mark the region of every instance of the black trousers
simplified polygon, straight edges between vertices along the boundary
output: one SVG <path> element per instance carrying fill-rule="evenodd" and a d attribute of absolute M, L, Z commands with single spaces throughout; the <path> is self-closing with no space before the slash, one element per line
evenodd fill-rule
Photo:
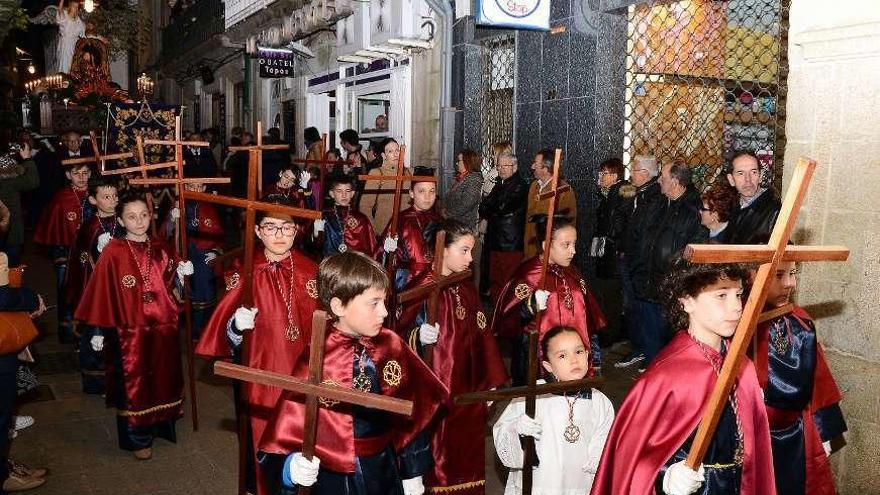
<path fill-rule="evenodd" d="M 7 493 L 2 490 L 2 482 L 6 480 L 9 476 L 7 459 L 10 445 L 10 440 L 8 434 L 12 419 L 15 400 L 17 396 L 16 383 L 16 377 L 18 365 L 17 354 L 7 354 L 0 356 L 0 494 L 4 495 Z"/>

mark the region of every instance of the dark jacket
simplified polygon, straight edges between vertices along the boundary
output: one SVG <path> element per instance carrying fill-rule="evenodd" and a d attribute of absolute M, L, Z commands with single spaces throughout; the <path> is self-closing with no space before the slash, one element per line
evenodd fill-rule
<path fill-rule="evenodd" d="M 666 199 L 661 195 L 659 184 L 656 177 L 645 184 L 638 188 L 632 201 L 632 209 L 629 215 L 623 239 L 622 250 L 628 258 L 637 256 L 637 241 L 651 216 L 659 207 L 661 199 Z"/>
<path fill-rule="evenodd" d="M 468 174 L 459 181 L 455 182 L 449 189 L 444 200 L 444 204 L 447 218 L 455 219 L 474 229 L 478 222 L 478 208 L 480 204 L 482 195 L 483 177 L 481 172 L 477 171 Z"/>
<path fill-rule="evenodd" d="M 767 189 L 747 207 L 741 209 L 738 203 L 731 214 L 730 222 L 726 230 L 726 242 L 730 244 L 757 244 L 766 241 L 772 231 L 781 208 L 781 203 L 777 194 L 773 189 Z"/>
<path fill-rule="evenodd" d="M 28 159 L 22 163 L 20 167 L 13 167 L 0 173 L 0 200 L 8 207 L 10 214 L 10 225 L 5 244 L 16 245 L 24 244 L 24 227 L 21 192 L 36 189 L 39 185 L 39 173 L 34 160 Z"/>
<path fill-rule="evenodd" d="M 632 275 L 635 292 L 641 298 L 655 301 L 659 300 L 659 286 L 666 274 L 674 257 L 679 254 L 686 245 L 692 243 L 706 243 L 708 236 L 708 230 L 700 224 L 699 211 L 701 203 L 699 191 L 689 186 L 677 200 L 668 200 L 665 196 L 647 223 L 644 232 L 638 243 L 638 254 L 633 265 Z"/>
<path fill-rule="evenodd" d="M 516 173 L 506 180 L 498 179 L 490 193 L 483 198 L 479 210 L 480 218 L 487 220 L 487 230 L 485 236 L 485 242 L 489 251 L 522 251 L 528 190 L 529 186 L 520 174 Z"/>
<path fill-rule="evenodd" d="M 207 148 L 203 148 L 199 147 L 194 149 L 185 148 L 183 153 L 184 163 L 184 173 L 186 177 L 196 178 L 205 177 L 216 177 L 218 168 L 213 153 Z"/>
<path fill-rule="evenodd" d="M 632 205 L 636 188 L 626 181 L 621 180 L 610 187 L 606 195 L 600 194 L 596 213 L 597 217 L 595 237 L 605 238 L 604 255 L 597 260 L 597 276 L 604 278 L 613 278 L 616 272 L 617 253 L 622 247 L 629 217 L 632 212 Z"/>

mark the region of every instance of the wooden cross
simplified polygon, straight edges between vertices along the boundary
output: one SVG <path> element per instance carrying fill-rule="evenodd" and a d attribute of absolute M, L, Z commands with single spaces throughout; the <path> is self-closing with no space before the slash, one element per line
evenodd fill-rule
<path fill-rule="evenodd" d="M 175 141 L 143 140 L 137 137 L 138 156 L 141 161 L 144 156 L 143 144 L 154 145 L 175 145 L 175 165 L 177 169 L 177 178 L 146 178 L 146 167 L 140 167 L 142 178 L 129 180 L 129 184 L 142 186 L 159 185 L 175 185 L 178 199 L 178 207 L 180 214 L 176 230 L 178 238 L 178 254 L 182 260 L 186 262 L 188 247 L 185 199 L 184 194 L 186 184 L 228 183 L 231 179 L 225 178 L 184 178 L 184 164 L 182 150 L 184 145 L 206 147 L 210 145 L 206 142 L 185 142 L 180 140 L 180 116 L 176 117 Z M 183 277 L 183 290 L 185 331 L 188 371 L 188 376 L 190 388 L 192 420 L 194 432 L 198 430 L 198 409 L 194 367 L 194 349 L 192 335 L 192 307 L 189 288 L 188 277 Z M 147 206 L 152 209 L 151 199 Z"/>
<path fill-rule="evenodd" d="M 747 349 L 766 301 L 771 280 L 780 262 L 797 261 L 846 261 L 850 252 L 845 246 L 787 246 L 788 242 L 816 165 L 815 161 L 802 157 L 797 164 L 784 201 L 767 245 L 688 245 L 685 251 L 685 258 L 694 263 L 722 263 L 755 262 L 760 263 L 740 320 L 724 361 L 719 377 L 710 395 L 687 459 L 687 465 L 695 469 L 701 464 L 712 438 L 741 366 L 746 358 Z M 774 311 L 764 317 L 772 317 Z"/>
<path fill-rule="evenodd" d="M 263 166 L 262 155 L 262 151 L 275 150 L 289 150 L 289 144 L 263 144 L 262 137 L 262 122 L 257 120 L 256 129 L 256 144 L 244 146 L 231 146 L 228 148 L 230 152 L 241 151 L 249 151 L 249 168 L 255 160 L 258 179 L 256 189 L 258 198 L 262 196 L 262 191 L 263 187 L 262 180 L 262 170 Z"/>
<path fill-rule="evenodd" d="M 426 323 L 433 325 L 437 323 L 437 314 L 439 310 L 439 300 L 441 292 L 444 288 L 473 277 L 471 269 L 445 276 L 443 274 L 443 255 L 445 247 L 446 231 L 438 230 L 436 234 L 432 271 L 433 275 L 433 281 L 424 285 L 407 290 L 398 295 L 398 304 L 403 304 L 407 302 L 427 297 Z M 433 363 L 433 354 L 434 344 L 424 346 L 423 357 L 426 364 L 431 368 Z"/>
<path fill-rule="evenodd" d="M 90 130 L 89 132 L 90 138 L 90 144 L 93 151 L 93 155 L 83 157 L 66 159 L 61 161 L 61 166 L 70 166 L 86 164 L 94 164 L 98 167 L 102 175 L 107 175 L 105 172 L 105 162 L 111 160 L 120 160 L 134 157 L 133 152 L 119 153 L 107 155 L 102 155 L 97 144 L 97 138 L 95 132 Z"/>
<path fill-rule="evenodd" d="M 342 388 L 335 385 L 323 383 L 323 371 L 327 314 L 319 309 L 313 314 L 309 361 L 309 373 L 308 380 L 301 380 L 290 376 L 220 361 L 215 362 L 214 370 L 217 375 L 292 391 L 305 396 L 305 415 L 304 420 L 302 454 L 306 459 L 311 460 L 315 454 L 318 419 L 319 399 L 329 400 L 376 409 L 407 416 L 412 416 L 413 402 L 364 391 L 353 388 Z M 311 488 L 301 486 L 298 493 L 308 494 Z"/>

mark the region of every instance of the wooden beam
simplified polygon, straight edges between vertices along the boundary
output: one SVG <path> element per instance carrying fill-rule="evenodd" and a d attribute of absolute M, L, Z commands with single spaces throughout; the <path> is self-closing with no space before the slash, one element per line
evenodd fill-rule
<path fill-rule="evenodd" d="M 764 263 L 772 260 L 776 252 L 772 247 L 763 245 L 736 245 L 714 244 L 690 244 L 685 249 L 683 253 L 684 258 L 693 263 Z M 850 251 L 846 246 L 819 246 L 787 245 L 781 260 L 785 262 L 832 261 L 847 261 Z"/>
<path fill-rule="evenodd" d="M 504 400 L 515 398 L 540 395 L 592 388 L 601 388 L 604 384 L 604 378 L 586 378 L 579 380 L 547 383 L 533 386 L 535 387 L 526 386 L 512 387 L 493 390 L 460 394 L 453 397 L 453 400 L 456 405 L 461 405 L 484 402 Z"/>

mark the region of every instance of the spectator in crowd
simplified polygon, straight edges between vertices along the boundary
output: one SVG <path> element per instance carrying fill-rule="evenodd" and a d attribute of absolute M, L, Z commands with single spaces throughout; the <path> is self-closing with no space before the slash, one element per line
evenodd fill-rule
<path fill-rule="evenodd" d="M 186 177 L 217 177 L 218 167 L 210 148 L 194 146 L 186 146 L 183 153 L 184 163 L 184 173 Z M 188 136 L 188 141 L 203 141 L 203 137 L 201 133 L 195 132 Z"/>
<path fill-rule="evenodd" d="M 346 129 L 339 134 L 340 145 L 346 153 L 346 159 L 350 164 L 355 155 L 361 155 L 363 152 L 362 146 L 360 143 L 358 132 L 353 129 Z M 360 158 L 364 158 L 361 156 L 357 157 Z"/>
<path fill-rule="evenodd" d="M 501 141 L 493 144 L 492 147 L 493 167 L 487 170 L 483 170 L 484 181 L 482 192 L 484 196 L 490 193 L 494 186 L 498 175 L 498 170 L 497 168 L 500 155 L 504 153 L 511 154 L 513 153 L 512 143 L 509 141 Z"/>
<path fill-rule="evenodd" d="M 490 295 L 494 299 L 500 292 L 507 278 L 523 258 L 523 237 L 528 189 L 528 185 L 517 170 L 517 157 L 511 152 L 502 152 L 498 158 L 496 167 L 498 179 L 490 193 L 482 199 L 479 209 L 480 218 L 486 222 L 485 246 L 481 254 L 481 290 L 484 296 Z"/>
<path fill-rule="evenodd" d="M 447 193 L 444 202 L 445 218 L 455 219 L 472 229 L 476 227 L 479 217 L 479 209 L 483 179 L 480 169 L 480 156 L 472 150 L 466 149 L 459 153 L 456 160 L 456 174 L 454 182 Z"/>
<path fill-rule="evenodd" d="M 24 240 L 24 224 L 21 197 L 21 192 L 36 189 L 39 185 L 39 174 L 35 163 L 31 157 L 32 150 L 29 144 L 25 144 L 17 153 L 17 160 L 10 158 L 8 163 L 0 163 L 0 201 L 8 207 L 10 217 L 8 233 L 0 239 L 0 249 L 6 253 L 11 267 L 19 266 Z M 21 163 L 12 163 L 13 160 L 17 162 Z"/>
<path fill-rule="evenodd" d="M 598 203 L 596 212 L 595 235 L 590 244 L 590 256 L 596 259 L 596 292 L 601 304 L 604 314 L 608 316 L 609 324 L 607 330 L 601 334 L 612 340 L 617 340 L 622 331 L 622 309 L 620 297 L 620 280 L 618 267 L 619 253 L 622 246 L 622 239 L 626 229 L 627 219 L 632 207 L 632 199 L 634 190 L 624 177 L 624 165 L 619 158 L 611 158 L 600 164 L 597 182 L 598 186 Z"/>
<path fill-rule="evenodd" d="M 645 359 L 635 294 L 633 287 L 632 270 L 638 256 L 636 243 L 639 234 L 644 228 L 662 198 L 658 181 L 659 167 L 655 157 L 648 155 L 634 156 L 630 177 L 630 184 L 635 188 L 631 212 L 627 220 L 618 264 L 621 280 L 621 302 L 624 315 L 624 323 L 630 340 L 631 352 L 616 363 L 615 367 L 622 368 L 637 364 Z M 625 190 L 630 188 L 625 185 Z"/>
<path fill-rule="evenodd" d="M 528 221 L 525 226 L 524 249 L 524 254 L 526 258 L 534 257 L 538 251 L 538 238 L 536 230 L 536 223 L 530 220 L 536 215 L 547 214 L 550 198 L 542 199 L 538 196 L 549 190 L 551 183 L 555 152 L 550 149 L 545 149 L 538 152 L 535 156 L 531 168 L 536 180 L 531 184 L 528 195 L 528 204 L 526 214 Z M 572 224 L 577 224 L 577 208 L 574 190 L 570 188 L 556 196 L 556 214 L 572 218 Z M 557 187 L 561 187 L 568 184 L 559 176 Z"/>
<path fill-rule="evenodd" d="M 380 167 L 382 162 L 383 144 L 385 140 L 371 140 L 369 145 L 364 154 L 366 161 L 364 165 L 364 170 L 369 170 Z"/>
<path fill-rule="evenodd" d="M 240 150 L 231 153 L 227 156 L 225 168 L 231 179 L 231 192 L 233 195 L 243 197 L 246 193 L 248 174 L 248 168 L 249 152 Z M 253 142 L 253 135 L 249 132 L 243 131 L 240 137 L 240 142 L 237 146 L 250 146 Z"/>
<path fill-rule="evenodd" d="M 738 151 L 733 156 L 726 176 L 730 185 L 736 188 L 739 195 L 739 201 L 732 213 L 727 235 L 727 241 L 731 244 L 753 244 L 758 243 L 757 239 L 768 237 L 774 226 L 781 207 L 781 203 L 778 194 L 772 189 L 762 186 L 762 173 L 757 156 L 750 151 Z"/>
<path fill-rule="evenodd" d="M 290 150 L 268 150 L 263 152 L 262 182 L 264 189 L 278 180 L 279 175 L 286 167 L 290 162 Z M 268 130 L 265 140 L 265 144 L 284 144 L 281 136 L 280 129 L 273 127 Z"/>
<path fill-rule="evenodd" d="M 32 156 L 37 168 L 40 182 L 39 187 L 27 194 L 26 207 L 28 213 L 27 224 L 29 228 L 33 229 L 40 218 L 44 208 L 50 201 L 55 193 L 65 182 L 64 172 L 60 164 L 56 149 L 47 139 L 40 136 L 32 136 L 28 130 L 21 130 L 18 136 L 18 142 L 22 147 L 26 144 L 32 148 Z"/>
<path fill-rule="evenodd" d="M 636 238 L 638 255 L 632 269 L 632 280 L 638 303 L 642 343 L 644 347 L 645 359 L 639 369 L 643 370 L 666 343 L 671 335 L 668 331 L 658 290 L 668 271 L 673 260 L 688 243 L 706 243 L 708 232 L 699 221 L 700 195 L 692 185 L 691 170 L 687 165 L 675 162 L 663 166 L 658 182 L 663 197 L 658 206 L 650 215 L 650 220 L 644 223 Z"/>
<path fill-rule="evenodd" d="M 392 218 L 393 202 L 393 194 L 385 193 L 365 193 L 361 199 L 360 210 L 372 221 L 375 231 L 383 231 Z M 378 166 L 368 170 L 367 174 L 386 176 L 396 175 L 399 163 L 400 147 L 396 140 L 387 137 L 377 148 L 381 149 L 381 161 Z M 382 180 L 365 181 L 364 189 L 369 190 L 393 190 L 395 186 L 394 181 Z"/>
<path fill-rule="evenodd" d="M 730 215 L 733 210 L 736 206 L 738 199 L 737 190 L 724 184 L 718 183 L 701 195 L 700 220 L 701 224 L 709 230 L 709 243 L 724 244 L 728 243 L 727 238 Z"/>
<path fill-rule="evenodd" d="M 363 174 L 368 170 L 366 169 L 367 160 L 365 156 L 363 147 L 360 143 L 359 134 L 353 129 L 346 129 L 339 134 L 340 144 L 346 153 L 345 159 L 346 163 L 342 167 L 342 172 L 355 176 Z M 363 193 L 364 185 L 364 181 L 355 181 L 355 196 L 351 203 L 354 208 L 360 210 L 360 200 Z"/>
<path fill-rule="evenodd" d="M 324 160 L 324 143 L 320 134 L 316 127 L 309 127 L 304 130 L 304 142 L 307 152 L 305 158 L 308 160 Z"/>

